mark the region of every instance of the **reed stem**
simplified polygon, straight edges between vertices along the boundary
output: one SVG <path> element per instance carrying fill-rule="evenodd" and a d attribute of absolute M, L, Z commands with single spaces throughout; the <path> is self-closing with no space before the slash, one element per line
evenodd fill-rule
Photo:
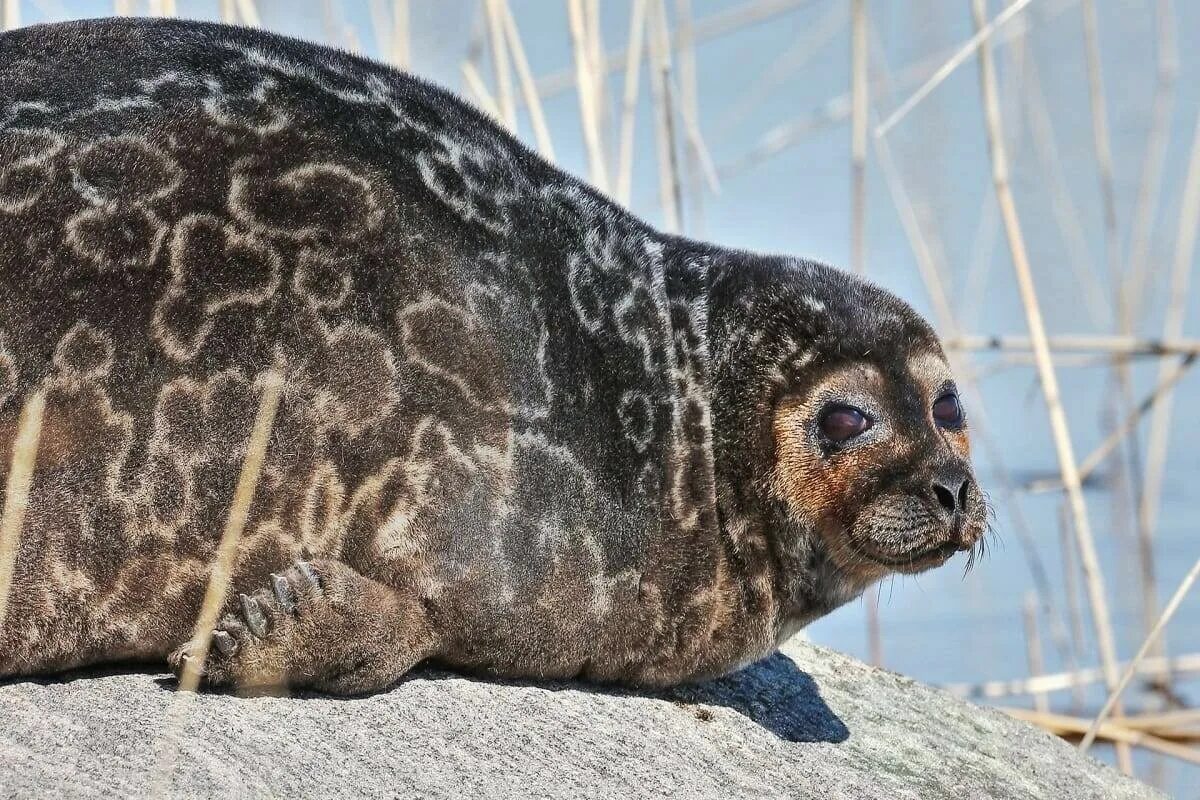
<path fill-rule="evenodd" d="M 0 512 L 0 629 L 4 628 L 26 512 L 28 507 L 44 414 L 46 397 L 44 391 L 39 391 L 26 401 L 17 422 L 5 491 L 3 508 Z"/>
<path fill-rule="evenodd" d="M 1001 28 L 1019 13 L 1029 4 L 1030 0 L 1017 0 L 1013 4 L 1008 6 L 991 21 L 978 26 L 975 34 L 966 42 L 943 64 L 933 73 L 927 81 L 889 115 L 884 121 L 875 128 L 874 134 L 877 139 L 883 137 L 939 85 L 986 43 L 995 32 Z"/>
<path fill-rule="evenodd" d="M 1096 737 L 1110 713 L 1119 708 L 1120 696 L 1138 671 L 1138 667 L 1179 607 L 1200 574 L 1200 559 L 1197 559 L 1180 584 L 1146 637 L 1134 658 L 1126 668 L 1118 683 L 1111 691 L 1100 711 L 1093 720 L 1080 744 L 1080 749 L 1086 752 Z"/>
<path fill-rule="evenodd" d="M 591 58 L 585 26 L 582 0 L 567 0 L 568 16 L 576 70 L 577 90 L 582 129 L 588 155 L 591 180 L 600 191 L 608 192 L 607 171 L 597 109 L 595 105 L 597 94 L 591 67 Z"/>
<path fill-rule="evenodd" d="M 1113 689 L 1118 681 L 1116 651 L 1103 577 L 1095 548 L 1073 447 L 1053 365 L 1044 324 L 1015 204 L 1008 181 L 1008 167 L 990 45 L 984 38 L 979 48 L 980 79 L 993 181 L 1038 367 L 1041 386 L 1048 413 L 1057 456 L 1072 514 L 1074 530 L 1107 687 Z M 986 11 L 982 0 L 971 0 L 977 32 L 984 31 Z M 1126 774 L 1132 772 L 1128 748 L 1117 743 L 1118 762 Z M 1114 710 L 1118 716 L 1122 713 L 1119 704 Z"/>
<path fill-rule="evenodd" d="M 210 576 L 191 638 L 191 656 L 186 661 L 178 685 L 178 691 L 195 692 L 211 642 L 211 635 L 228 595 L 239 545 L 249 517 L 251 506 L 262 470 L 283 387 L 283 377 L 273 369 L 262 376 L 262 394 L 256 416 L 248 439 L 246 452 L 227 518 L 210 571 Z"/>
<path fill-rule="evenodd" d="M 516 113 L 513 98 L 504 16 L 500 0 L 484 0 L 490 51 L 492 57 L 494 78 L 497 86 L 496 97 L 500 114 L 499 119 L 509 131 L 516 131 Z"/>
<path fill-rule="evenodd" d="M 866 0 L 853 0 L 852 8 L 851 63 L 852 86 L 851 137 L 851 189 L 852 201 L 851 268 L 857 274 L 865 274 L 865 216 L 866 210 L 865 174 L 868 106 L 868 68 Z"/>
<path fill-rule="evenodd" d="M 1041 676 L 1045 672 L 1037 621 L 1037 611 L 1039 604 L 1036 592 L 1026 592 L 1023 605 L 1023 616 L 1027 658 L 1027 662 L 1031 677 Z M 1033 692 L 1034 710 L 1045 713 L 1049 711 L 1049 702 L 1046 692 Z"/>
<path fill-rule="evenodd" d="M 544 113 L 516 22 L 507 0 L 499 0 L 499 8 L 502 15 L 508 48 L 514 62 L 539 151 L 551 164 L 556 160 L 551 137 Z"/>
<path fill-rule="evenodd" d="M 664 0 L 652 0 L 653 4 L 651 21 L 652 25 L 651 52 L 653 101 L 656 114 L 656 139 L 659 173 L 659 195 L 664 214 L 664 226 L 668 232 L 679 232 L 681 227 L 681 194 L 679 186 L 673 116 L 674 110 L 670 92 L 670 38 Z"/>
<path fill-rule="evenodd" d="M 622 105 L 616 198 L 620 204 L 629 205 L 632 187 L 633 154 L 637 104 L 640 84 L 640 69 L 647 12 L 647 0 L 633 0 L 630 23 Z"/>

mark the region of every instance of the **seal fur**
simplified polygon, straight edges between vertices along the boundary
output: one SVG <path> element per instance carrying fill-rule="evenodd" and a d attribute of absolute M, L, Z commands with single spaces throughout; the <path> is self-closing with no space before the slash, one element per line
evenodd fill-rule
<path fill-rule="evenodd" d="M 872 285 L 811 261 L 738 252 L 657 232 L 585 185 L 546 164 L 466 103 L 411 76 L 344 53 L 257 31 L 190 22 L 110 20 L 33 27 L 0 34 L 0 449 L 8 453 L 25 399 L 46 392 L 42 438 L 0 645 L 0 678 L 123 659 L 183 661 L 268 369 L 284 375 L 284 391 L 233 576 L 233 594 L 204 669 L 209 685 L 281 683 L 350 694 L 383 688 L 422 660 L 504 676 L 564 677 L 655 686 L 718 675 L 773 651 L 781 637 L 852 598 L 892 569 L 923 569 L 975 544 L 982 530 L 983 500 L 970 478 L 965 433 L 932 427 L 928 407 L 949 374 L 935 334 L 906 304 Z M 881 421 L 864 445 L 842 454 L 823 449 L 811 428 L 826 387 L 849 386 L 875 404 Z M 950 468 L 971 510 L 941 517 L 929 483 Z M 904 557 L 934 543 L 934 557 Z"/>

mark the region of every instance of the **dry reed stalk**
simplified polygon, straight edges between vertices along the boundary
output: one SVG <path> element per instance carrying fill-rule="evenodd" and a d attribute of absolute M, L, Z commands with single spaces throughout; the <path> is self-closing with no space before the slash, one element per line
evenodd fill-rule
<path fill-rule="evenodd" d="M 1198 558 L 1184 578 L 1150 630 L 1134 658 L 1126 668 L 1116 687 L 1112 688 L 1106 701 L 1092 722 L 1080 744 L 1080 750 L 1086 751 L 1094 740 L 1110 713 L 1118 708 L 1121 695 L 1137 671 L 1138 667 L 1175 613 L 1196 580 L 1200 575 L 1200 558 Z"/>
<path fill-rule="evenodd" d="M 607 85 L 607 71 L 604 67 L 604 46 L 600 13 L 600 0 L 585 0 L 585 26 L 590 72 L 593 78 L 593 89 L 595 96 L 593 103 L 597 113 L 597 124 L 602 132 L 601 141 L 606 144 L 605 153 L 606 163 L 612 163 L 616 155 L 611 150 L 613 138 L 610 134 L 611 116 L 610 101 Z"/>
<path fill-rule="evenodd" d="M 237 7 L 234 0 L 220 0 L 219 8 L 219 12 L 222 22 L 229 24 L 236 24 L 238 20 Z"/>
<path fill-rule="evenodd" d="M 774 88 L 789 78 L 794 78 L 802 68 L 844 30 L 847 17 L 847 7 L 841 3 L 832 3 L 824 15 L 810 27 L 798 32 L 796 39 L 759 74 L 752 84 L 740 88 L 737 96 L 727 106 L 715 127 L 714 139 L 723 140 L 732 127 L 745 120 L 763 100 L 773 95 Z"/>
<path fill-rule="evenodd" d="M 876 158 L 914 253 L 921 278 L 932 303 L 934 314 L 938 327 L 945 336 L 956 337 L 957 326 L 936 262 L 925 237 L 922 233 L 917 215 L 892 158 L 888 141 L 883 137 L 875 137 L 874 142 Z"/>
<path fill-rule="evenodd" d="M 774 17 L 806 5 L 812 4 L 813 0 L 759 0 L 755 2 L 749 2 L 729 10 L 714 14 L 697 22 L 694 27 L 693 35 L 696 42 L 718 37 L 745 27 L 764 22 Z"/>
<path fill-rule="evenodd" d="M 39 391 L 28 399 L 24 405 L 18 420 L 6 485 L 3 508 L 0 512 L 0 630 L 4 625 L 7 615 L 8 604 L 33 477 L 41 429 L 45 408 L 45 391 Z"/>
<path fill-rule="evenodd" d="M 256 416 L 247 444 L 246 454 L 232 500 L 227 519 L 211 568 L 210 576 L 191 640 L 194 655 L 186 661 L 178 686 L 179 691 L 193 692 L 197 689 L 201 673 L 211 642 L 211 634 L 227 598 L 238 548 L 245 527 L 261 473 L 284 383 L 283 377 L 272 369 L 262 376 L 262 394 Z"/>
<path fill-rule="evenodd" d="M 179 740 L 183 722 L 199 684 L 199 680 L 211 643 L 211 635 L 229 591 L 238 548 L 248 517 L 261 473 L 284 383 L 283 376 L 272 368 L 261 376 L 262 393 L 254 422 L 247 443 L 246 453 L 231 502 L 228 517 L 211 566 L 211 572 L 190 643 L 192 655 L 185 663 L 173 700 L 168 707 L 164 733 L 159 738 L 155 765 L 151 773 L 149 797 L 168 797 L 170 779 L 179 751 Z"/>
<path fill-rule="evenodd" d="M 1073 545 L 1074 537 L 1071 527 L 1071 521 L 1066 502 L 1059 502 L 1058 513 L 1058 544 L 1062 559 L 1063 590 L 1066 601 L 1071 645 L 1072 661 L 1068 669 L 1071 674 L 1070 690 L 1072 709 L 1078 711 L 1082 709 L 1086 700 L 1083 684 L 1078 678 L 1080 671 L 1078 661 L 1083 657 L 1084 643 L 1084 627 L 1074 555 L 1075 549 Z"/>
<path fill-rule="evenodd" d="M 392 32 L 388 10 L 384 0 L 367 0 L 367 4 L 370 21 L 370 25 L 377 47 L 380 61 L 390 61 L 391 53 L 391 44 L 390 37 Z M 229 0 L 222 0 L 223 3 Z"/>
<path fill-rule="evenodd" d="M 1130 234 L 1130 249 L 1127 277 L 1129 327 L 1133 328 L 1140 316 L 1147 286 L 1154 285 L 1151 278 L 1152 266 L 1149 260 L 1151 237 L 1157 212 L 1174 105 L 1175 88 L 1179 67 L 1175 33 L 1173 0 L 1159 0 L 1156 4 L 1157 54 L 1156 84 L 1151 113 L 1151 122 L 1141 169 Z"/>
<path fill-rule="evenodd" d="M 516 113 L 514 105 L 507 43 L 502 9 L 498 0 L 484 0 L 484 4 L 490 52 L 492 59 L 494 77 L 497 88 L 496 95 L 500 115 L 499 120 L 510 131 L 516 131 Z"/>
<path fill-rule="evenodd" d="M 759 138 L 759 142 L 753 150 L 734 161 L 719 168 L 718 174 L 724 176 L 733 175 L 772 157 L 803 140 L 807 135 L 845 121 L 852 116 L 852 92 L 848 91 L 830 98 L 819 106 L 817 110 L 797 119 L 774 126 Z M 910 63 L 889 76 L 884 72 L 873 78 L 869 76 L 869 89 L 873 90 L 888 82 L 897 87 L 908 87 L 914 83 L 935 64 L 940 64 L 943 59 L 937 54 Z M 821 40 L 814 32 L 811 46 L 814 50 Z"/>
<path fill-rule="evenodd" d="M 683 123 L 684 135 L 689 146 L 694 150 L 697 161 L 697 174 L 702 177 L 712 192 L 720 194 L 720 182 L 716 167 L 713 162 L 706 143 L 700 130 L 698 119 L 685 107 L 678 105 L 674 108 Z M 673 95 L 677 97 L 683 94 L 668 72 L 667 76 Z"/>
<path fill-rule="evenodd" d="M 254 0 L 236 0 L 238 11 L 242 24 L 251 27 L 261 27 L 261 20 L 256 6 Z"/>
<path fill-rule="evenodd" d="M 1122 274 L 1113 172 L 1113 161 L 1107 114 L 1107 103 L 1103 80 L 1095 0 L 1081 0 L 1081 16 L 1084 39 L 1094 147 L 1101 191 L 1106 258 L 1109 266 L 1109 284 L 1113 293 L 1119 334 L 1132 334 L 1128 283 Z M 1138 433 L 1136 426 L 1117 442 L 1116 449 L 1124 451 L 1124 457 L 1117 457 L 1121 469 L 1115 474 L 1112 496 L 1114 504 L 1114 519 L 1122 520 L 1128 517 L 1130 505 L 1137 507 L 1142 493 Z M 1118 391 L 1106 397 L 1106 416 L 1129 416 L 1133 405 L 1133 387 L 1128 358 L 1117 357 L 1112 368 Z M 1152 548 L 1138 546 L 1145 623 L 1148 629 L 1157 606 Z"/>
<path fill-rule="evenodd" d="M 977 434 L 997 476 L 1033 579 L 1041 597 L 1043 610 L 1049 620 L 1052 637 L 1063 661 L 1076 669 L 1077 660 L 1070 646 L 1065 628 L 1052 600 L 1053 594 L 1049 579 L 1019 505 L 1009 472 L 995 444 L 987 434 L 987 416 L 973 366 L 965 360 L 952 359 L 955 369 L 963 377 L 964 383 L 979 399 L 973 406 L 976 417 L 984 421 L 977 429 Z M 934 302 L 939 325 L 947 332 L 957 330 L 958 323 L 943 290 L 943 270 L 933 251 L 892 161 L 887 140 L 874 140 L 883 153 L 879 160 L 915 257 L 927 292 Z M 881 56 L 877 72 L 881 86 L 890 87 L 892 82 Z M 883 53 L 878 41 L 873 40 L 879 56 Z"/>
<path fill-rule="evenodd" d="M 148 5 L 148 14 L 152 17 L 171 17 L 175 16 L 176 10 L 174 0 L 149 0 Z"/>
<path fill-rule="evenodd" d="M 883 659 L 882 636 L 880 619 L 878 590 L 874 592 L 869 590 L 865 593 L 869 659 L 871 664 L 877 667 L 883 667 Z"/>
<path fill-rule="evenodd" d="M 1068 189 L 1052 121 L 1047 111 L 1047 103 L 1042 89 L 1036 60 L 1031 53 L 1027 61 L 1025 101 L 1033 145 L 1050 195 L 1051 210 L 1067 250 L 1068 262 L 1074 275 L 1075 287 L 1080 290 L 1091 320 L 1100 330 L 1109 326 L 1113 316 L 1108 303 L 1101 294 L 1099 288 L 1100 282 L 1094 270 L 1087 238 L 1080 220 L 1080 215 Z"/>
<path fill-rule="evenodd" d="M 956 696 L 964 698 L 993 700 L 1027 695 L 1037 692 L 1055 692 L 1071 690 L 1075 687 L 1095 684 L 1103 681 L 1103 669 L 1098 667 L 1088 667 L 1079 670 L 1057 672 L 1031 678 L 941 684 L 938 688 Z M 1167 658 L 1146 657 L 1137 668 L 1138 675 L 1148 675 L 1167 669 L 1177 676 L 1191 676 L 1200 675 L 1200 652 Z"/>
<path fill-rule="evenodd" d="M 1041 386 L 1048 412 L 1056 451 L 1073 517 L 1074 529 L 1107 686 L 1113 688 L 1118 680 L 1116 650 L 1108 609 L 1103 577 L 1096 553 L 1074 452 L 1047 339 L 1038 299 L 1014 201 L 1008 181 L 1008 168 L 990 45 L 985 38 L 979 48 L 980 78 L 993 180 L 1021 297 L 1038 364 Z M 986 11 L 982 0 L 972 0 L 972 10 L 977 31 L 982 32 L 985 24 Z M 1128 748 L 1117 743 L 1118 763 L 1126 774 L 1132 772 Z M 1114 710 L 1118 716 L 1122 713 L 1119 706 Z"/>
<path fill-rule="evenodd" d="M 628 41 L 622 107 L 618 156 L 616 195 L 617 201 L 623 205 L 629 205 L 631 195 L 635 121 L 640 82 L 640 68 L 647 11 L 647 0 L 633 0 Z"/>
<path fill-rule="evenodd" d="M 867 85 L 867 72 L 868 68 L 866 0 L 853 0 L 851 34 L 851 107 L 851 168 L 852 202 L 851 267 L 856 274 L 865 274 L 865 174 L 868 104 Z"/>
<path fill-rule="evenodd" d="M 1175 729 L 1194 737 L 1200 737 L 1200 730 L 1187 732 L 1187 728 L 1200 726 L 1200 709 L 1193 708 L 1164 711 L 1141 713 L 1125 717 L 1122 721 L 1122 725 L 1128 728 L 1138 730 L 1167 729 Z"/>
<path fill-rule="evenodd" d="M 1036 366 L 1036 358 L 1030 353 L 1011 353 L 994 360 L 982 368 L 977 369 L 976 375 L 980 378 L 993 376 L 1019 368 Z M 1110 367 L 1115 357 L 1103 354 L 1074 353 L 1076 354 L 1055 354 L 1052 358 L 1052 362 L 1056 368 L 1083 368 Z"/>
<path fill-rule="evenodd" d="M 851 113 L 851 101 L 848 93 L 829 100 L 817 111 L 802 118 L 775 126 L 760 137 L 758 144 L 750 151 L 732 162 L 722 165 L 717 170 L 718 175 L 724 177 L 734 176 L 775 156 L 798 143 L 810 134 L 840 123 L 848 119 Z"/>
<path fill-rule="evenodd" d="M 502 15 L 507 44 L 514 63 L 533 129 L 539 152 L 552 164 L 555 160 L 555 154 L 550 133 L 517 25 L 507 0 L 499 0 L 499 8 Z"/>
<path fill-rule="evenodd" d="M 698 137 L 693 135 L 693 130 L 698 130 L 697 120 L 699 115 L 698 84 L 694 40 L 692 34 L 693 19 L 690 0 L 676 0 L 677 47 L 679 54 L 678 85 L 675 95 L 679 100 L 680 115 L 683 120 L 686 133 L 684 140 L 685 152 L 683 178 L 688 199 L 687 210 L 690 220 L 688 228 L 694 236 L 702 236 L 704 229 L 703 204 L 703 188 L 701 182 L 702 165 L 698 145 Z"/>
<path fill-rule="evenodd" d="M 1137 730 L 1133 730 L 1121 724 L 1107 723 L 1100 728 L 1099 735 L 1113 743 L 1116 748 L 1136 746 L 1192 763 L 1200 764 L 1200 749 L 1180 744 Z M 1060 736 L 1079 735 L 1087 729 L 1088 719 L 1059 714 L 1043 713 L 1017 708 L 1002 708 L 1004 712 L 1014 717 L 1034 724 Z"/>
<path fill-rule="evenodd" d="M 393 0 L 392 6 L 390 42 L 390 59 L 392 63 L 399 67 L 407 69 L 411 66 L 410 16 L 410 5 L 409 0 Z"/>
<path fill-rule="evenodd" d="M 1046 337 L 1047 346 L 1055 352 L 1107 353 L 1121 355 L 1158 357 L 1176 355 L 1190 355 L 1200 353 L 1200 339 L 1175 338 L 1157 339 L 1110 335 L 1053 335 Z M 1033 338 L 1025 336 L 997 335 L 993 336 L 960 335 L 948 338 L 944 343 L 950 349 L 958 350 L 1003 351 L 1027 351 L 1036 350 Z"/>
<path fill-rule="evenodd" d="M 576 70 L 577 92 L 584 138 L 588 154 L 591 181 L 602 192 L 608 192 L 607 172 L 597 113 L 595 106 L 596 92 L 584 22 L 584 12 L 582 0 L 567 0 L 568 17 Z"/>
<path fill-rule="evenodd" d="M 495 119 L 499 120 L 500 112 L 497 103 L 488 90 L 484 81 L 473 62 L 466 60 L 461 63 L 461 70 L 468 89 L 482 109 Z"/>
<path fill-rule="evenodd" d="M 1024 9 L 1031 0 L 1017 0 L 1002 11 L 991 21 L 977 28 L 977 32 L 954 53 L 942 66 L 938 68 L 923 85 L 891 113 L 884 122 L 875 127 L 874 134 L 876 138 L 881 138 L 951 74 L 985 44 L 993 34 Z"/>
<path fill-rule="evenodd" d="M 1055 593 L 1045 566 L 1041 559 L 1031 527 L 1026 520 L 1018 497 L 1012 483 L 1011 474 L 993 438 L 988 433 L 989 427 L 985 404 L 981 401 L 972 404 L 972 417 L 981 420 L 975 432 L 994 473 L 1002 504 L 1009 516 L 1026 561 L 1035 588 L 1034 593 L 1049 624 L 1049 634 L 1061 661 L 1071 670 L 1078 669 L 1078 647 L 1075 640 L 1070 637 L 1062 617 L 1053 600 Z M 973 377 L 966 382 L 975 395 L 979 396 L 979 388 Z"/>
<path fill-rule="evenodd" d="M 949 302 L 945 287 L 945 281 L 927 237 L 922 228 L 918 214 L 892 157 L 889 143 L 884 137 L 873 138 L 877 160 L 918 266 L 919 275 L 932 304 L 936 325 L 945 336 L 957 333 L 958 324 Z M 886 66 L 880 58 L 879 73 L 883 87 L 890 88 L 892 82 Z M 870 115 L 870 97 L 867 97 L 868 113 Z"/>
<path fill-rule="evenodd" d="M 20 8 L 19 0 L 3 0 L 3 14 L 0 20 L 0 30 L 9 30 L 17 28 L 21 26 Z"/>
<path fill-rule="evenodd" d="M 667 177 L 671 195 L 671 199 L 676 215 L 676 230 L 682 231 L 683 219 L 683 201 L 675 131 L 676 109 L 669 71 L 669 66 L 664 66 L 661 78 L 663 86 L 662 95 L 665 114 L 664 138 L 669 145 L 667 149 L 668 161 L 664 173 Z"/>
<path fill-rule="evenodd" d="M 670 94 L 670 37 L 666 15 L 664 0 L 652 0 L 651 19 L 651 80 L 653 101 L 656 117 L 656 139 L 659 173 L 659 194 L 664 213 L 664 227 L 669 232 L 679 232 L 681 221 L 681 202 L 676 159 L 673 120 L 674 112 Z"/>
<path fill-rule="evenodd" d="M 753 0 L 740 6 L 698 20 L 693 27 L 693 41 L 702 42 L 762 22 L 813 2 L 815 0 Z M 574 72 L 569 69 L 541 76 L 537 81 L 539 91 L 543 99 L 559 95 L 571 89 L 575 82 Z M 621 70 L 628 59 L 628 49 L 624 48 L 606 53 L 600 60 L 602 69 L 605 73 Z M 674 44 L 669 42 L 667 46 L 674 48 Z"/>
<path fill-rule="evenodd" d="M 1171 276 L 1169 299 L 1163 323 L 1163 338 L 1178 337 L 1183 331 L 1189 295 L 1192 264 L 1200 215 L 1200 114 L 1195 127 L 1179 215 L 1176 244 Z M 1164 480 L 1170 440 L 1173 397 L 1168 393 L 1156 404 L 1151 416 L 1142 494 L 1137 516 L 1137 532 L 1140 549 L 1151 552 Z M 1144 610 L 1147 620 L 1157 612 L 1157 588 L 1149 584 L 1145 589 Z M 1170 364 L 1161 362 L 1157 382 L 1162 384 L 1170 375 Z"/>
<path fill-rule="evenodd" d="M 1028 665 L 1031 677 L 1039 676 L 1045 672 L 1037 621 L 1037 611 L 1039 604 L 1036 592 L 1031 592 L 1026 593 L 1023 606 L 1023 616 Z M 1034 709 L 1040 712 L 1048 712 L 1050 707 L 1046 692 L 1033 692 L 1033 699 Z"/>
<path fill-rule="evenodd" d="M 1120 263 L 1111 144 L 1108 128 L 1106 95 L 1104 91 L 1095 4 L 1093 0 L 1081 0 L 1081 10 L 1087 67 L 1088 91 L 1092 122 L 1093 142 L 1100 180 L 1107 259 L 1110 267 L 1110 285 L 1119 298 L 1121 284 Z"/>
<path fill-rule="evenodd" d="M 1111 431 L 1104 441 L 1090 452 L 1080 463 L 1079 470 L 1081 481 L 1086 481 L 1129 431 L 1135 428 L 1144 415 L 1151 411 L 1160 400 L 1172 391 L 1196 361 L 1196 354 L 1189 354 L 1173 368 L 1165 378 L 1161 380 L 1143 401 L 1127 415 L 1125 419 Z M 1025 489 L 1034 492 L 1059 490 L 1063 487 L 1060 482 L 1051 480 L 1029 482 Z"/>

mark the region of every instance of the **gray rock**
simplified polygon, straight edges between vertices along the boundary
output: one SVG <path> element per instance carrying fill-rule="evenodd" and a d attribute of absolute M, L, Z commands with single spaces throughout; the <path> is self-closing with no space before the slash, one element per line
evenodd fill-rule
<path fill-rule="evenodd" d="M 607 796 L 613 800 L 637 797 L 721 798 L 738 797 L 907 798 L 1043 797 L 1059 799 L 1157 797 L 1153 791 L 1033 727 L 819 647 L 793 640 L 784 652 L 729 678 L 656 697 L 576 686 L 494 682 L 426 672 L 381 695 L 353 700 L 320 696 L 248 698 L 176 694 L 168 677 L 144 674 L 102 674 L 0 685 L 0 796 L 106 797 L 136 795 L 204 797 L 373 797 L 410 798 Z"/>

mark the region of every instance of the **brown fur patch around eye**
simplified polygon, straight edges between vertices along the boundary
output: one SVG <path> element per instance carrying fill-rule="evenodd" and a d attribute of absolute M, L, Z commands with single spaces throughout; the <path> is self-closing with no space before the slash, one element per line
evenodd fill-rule
<path fill-rule="evenodd" d="M 928 351 L 913 354 L 907 361 L 905 366 L 914 384 L 921 389 L 931 413 L 932 404 L 936 401 L 943 386 L 953 378 L 949 364 L 941 354 Z M 970 460 L 970 441 L 966 425 L 957 429 L 943 428 L 942 432 L 947 442 L 958 457 Z"/>
<path fill-rule="evenodd" d="M 882 576 L 888 571 L 876 563 L 862 558 L 852 547 L 847 532 L 852 525 L 864 500 L 860 487 L 866 472 L 878 457 L 867 449 L 842 453 L 836 460 L 825 459 L 805 429 L 817 409 L 811 408 L 801 398 L 785 398 L 777 407 L 774 419 L 774 435 L 776 447 L 776 464 L 771 483 L 774 492 L 801 522 L 811 527 L 821 539 L 833 561 L 864 585 Z"/>
<path fill-rule="evenodd" d="M 877 579 L 889 570 L 863 557 L 853 547 L 848 534 L 863 507 L 873 499 L 870 489 L 872 477 L 881 464 L 897 463 L 910 457 L 908 444 L 897 436 L 888 436 L 844 450 L 833 457 L 827 456 L 810 434 L 810 427 L 829 397 L 852 397 L 868 389 L 875 395 L 885 388 L 883 376 L 871 367 L 855 366 L 829 376 L 803 393 L 785 397 L 777 404 L 773 420 L 775 467 L 771 477 L 771 487 L 775 495 L 787 505 L 791 514 L 821 537 L 831 558 L 848 573 L 864 583 Z"/>

